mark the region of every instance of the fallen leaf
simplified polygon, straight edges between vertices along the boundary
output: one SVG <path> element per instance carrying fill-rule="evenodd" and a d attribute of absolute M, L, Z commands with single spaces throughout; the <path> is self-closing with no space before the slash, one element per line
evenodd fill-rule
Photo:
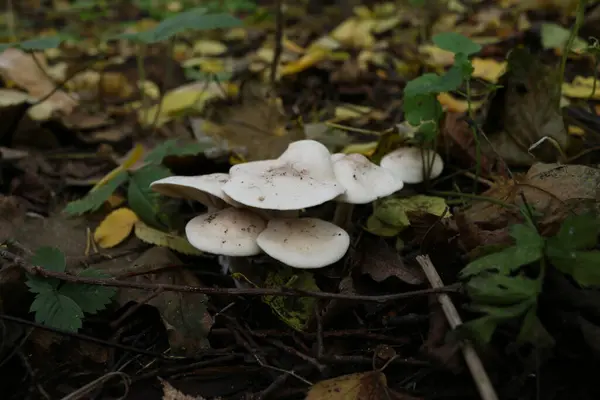
<path fill-rule="evenodd" d="M 479 78 L 487 81 L 491 83 L 497 83 L 500 77 L 504 74 L 506 70 L 507 62 L 499 62 L 493 59 L 486 59 L 475 57 L 471 61 L 474 70 L 472 74 L 473 78 Z"/>
<path fill-rule="evenodd" d="M 596 100 L 600 99 L 600 83 L 596 81 L 596 86 L 595 91 L 594 86 L 595 77 L 586 77 L 576 76 L 571 83 L 564 82 L 562 86 L 562 94 L 567 97 L 584 99 L 591 98 Z M 593 96 L 592 92 L 594 89 Z"/>
<path fill-rule="evenodd" d="M 408 284 L 417 285 L 424 282 L 424 277 L 421 269 L 406 265 L 396 250 L 389 245 L 386 241 L 380 238 L 365 235 L 359 243 L 357 253 L 362 256 L 359 262 L 361 273 L 370 275 L 375 282 L 381 282 L 391 277 L 395 277 Z"/>
<path fill-rule="evenodd" d="M 127 238 L 133 229 L 134 225 L 138 220 L 137 215 L 130 209 L 124 207 L 113 211 L 104 219 L 96 229 L 94 233 L 94 240 L 101 248 L 110 248 L 119 244 Z"/>
<path fill-rule="evenodd" d="M 303 331 L 314 314 L 314 309 L 317 303 L 315 298 L 309 297 L 301 297 L 263 296 L 262 299 L 268 305 L 279 318 L 289 326 L 299 331 Z M 306 271 L 295 269 L 286 266 L 282 266 L 278 268 L 273 267 L 269 270 L 264 282 L 265 287 L 272 288 L 290 287 L 292 288 L 310 291 L 321 291 L 316 284 L 313 274 Z"/>
<path fill-rule="evenodd" d="M 161 104 L 155 105 L 149 108 L 143 108 L 138 111 L 138 121 L 144 126 L 151 126 L 155 123 L 156 127 L 160 127 L 175 117 L 187 112 L 192 111 L 198 112 L 203 110 L 205 104 L 210 100 L 217 98 L 223 98 L 225 93 L 231 92 L 237 90 L 237 86 L 231 83 L 209 82 L 194 82 L 180 87 L 166 93 L 163 98 Z"/>
<path fill-rule="evenodd" d="M 184 394 L 180 391 L 173 387 L 170 383 L 163 379 L 159 377 L 157 377 L 163 387 L 163 395 L 162 400 L 205 400 L 205 398 L 201 396 L 192 396 Z"/>
<path fill-rule="evenodd" d="M 547 65 L 524 48 L 514 48 L 509 55 L 507 71 L 500 84 L 504 87 L 497 91 L 488 106 L 489 111 L 482 131 L 486 133 L 488 140 L 481 140 L 481 150 L 487 156 L 495 158 L 494 153 L 511 166 L 530 166 L 537 161 L 552 162 L 559 161 L 571 142 L 560 109 L 560 89 L 556 75 L 558 70 L 555 66 Z M 530 151 L 530 147 L 544 138 L 555 142 L 561 151 L 552 146 L 540 148 L 535 157 Z"/>
<path fill-rule="evenodd" d="M 309 389 L 305 400 L 377 400 L 389 398 L 386 376 L 381 371 L 372 371 L 370 372 L 358 373 L 345 375 L 335 378 L 322 381 L 315 384 Z"/>
<path fill-rule="evenodd" d="M 202 255 L 203 253 L 192 246 L 185 237 L 172 234 L 158 230 L 147 225 L 140 221 L 136 221 L 134 228 L 134 233 L 136 237 L 144 242 L 158 246 L 167 247 L 180 253 L 190 255 Z"/>
<path fill-rule="evenodd" d="M 455 112 L 460 113 L 468 111 L 469 107 L 469 103 L 466 99 L 462 100 L 456 98 L 452 95 L 446 92 L 438 94 L 437 98 L 440 103 L 445 110 L 451 112 Z M 474 111 L 478 109 L 482 106 L 483 102 L 481 101 L 475 101 L 471 100 L 471 109 Z"/>
<path fill-rule="evenodd" d="M 13 48 L 9 48 L 0 54 L 0 72 L 5 79 L 13 82 L 18 86 L 26 90 L 28 94 L 38 101 L 52 93 L 46 100 L 51 105 L 50 108 L 66 115 L 70 114 L 78 104 L 78 102 L 62 90 L 56 89 L 56 85 L 40 67 L 47 68 L 46 61 L 42 53 L 37 53 L 29 54 L 19 49 Z M 36 56 L 37 62 L 32 58 Z"/>
<path fill-rule="evenodd" d="M 213 322 L 212 318 L 207 310 L 208 297 L 200 293 L 166 292 L 150 300 L 147 304 L 156 307 L 160 314 L 168 333 L 171 350 L 174 355 L 193 356 L 210 346 L 207 336 Z M 176 255 L 166 247 L 152 247 L 133 262 L 131 268 L 135 270 L 144 267 L 148 273 L 129 278 L 136 282 L 155 285 L 164 284 L 169 284 L 189 286 L 204 286 L 193 273 L 185 269 L 174 267 L 182 264 Z M 147 298 L 148 292 L 144 290 L 130 289 L 118 293 L 118 302 L 123 305 L 131 301 L 136 302 Z"/>

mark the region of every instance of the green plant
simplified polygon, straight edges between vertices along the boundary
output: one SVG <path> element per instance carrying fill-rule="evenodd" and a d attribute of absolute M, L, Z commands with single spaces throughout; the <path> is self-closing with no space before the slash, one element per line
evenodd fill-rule
<path fill-rule="evenodd" d="M 471 301 L 469 309 L 485 315 L 463 325 L 470 335 L 484 343 L 488 343 L 497 327 L 503 323 L 520 319 L 522 324 L 517 339 L 518 343 L 529 342 L 538 346 L 551 345 L 552 339 L 543 326 L 537 316 L 538 299 L 541 293 L 548 268 L 553 268 L 569 276 L 582 287 L 600 287 L 600 251 L 591 249 L 596 245 L 600 229 L 600 221 L 594 213 L 587 213 L 580 215 L 571 215 L 564 220 L 558 233 L 554 237 L 544 238 L 538 232 L 530 216 L 525 224 L 513 225 L 510 229 L 510 234 L 515 240 L 515 244 L 495 253 L 489 254 L 470 263 L 460 272 L 460 278 L 466 280 L 465 287 Z"/>
<path fill-rule="evenodd" d="M 30 307 L 30 311 L 35 313 L 35 321 L 54 328 L 77 332 L 82 326 L 82 320 L 85 314 L 94 314 L 106 308 L 117 291 L 113 288 L 86 284 L 65 282 L 52 278 L 45 278 L 37 276 L 28 276 L 26 283 L 30 292 L 35 293 L 35 298 Z M 66 259 L 64 254 L 58 249 L 51 247 L 40 247 L 28 261 L 33 265 L 49 271 L 64 273 L 66 269 Z M 87 269 L 80 272 L 77 276 L 91 278 L 107 278 L 108 276 L 99 271 L 92 269 Z"/>
<path fill-rule="evenodd" d="M 175 138 L 164 142 L 146 155 L 143 161 L 145 165 L 134 171 L 123 170 L 114 175 L 106 183 L 91 191 L 85 196 L 68 204 L 64 211 L 66 214 L 75 216 L 94 211 L 101 207 L 104 203 L 118 188 L 127 185 L 127 198 L 130 207 L 144 222 L 158 228 L 166 228 L 170 225 L 167 214 L 161 212 L 162 206 L 162 201 L 160 196 L 149 188 L 151 182 L 171 175 L 170 171 L 160 163 L 167 156 L 174 155 L 179 156 L 200 154 L 210 147 L 210 143 L 197 143 L 182 145 Z"/>
<path fill-rule="evenodd" d="M 406 120 L 412 125 L 417 127 L 424 141 L 429 141 L 435 138 L 439 130 L 439 122 L 443 114 L 442 106 L 437 99 L 437 95 L 442 92 L 458 90 L 465 81 L 466 83 L 466 96 L 470 105 L 470 88 L 469 83 L 473 69 L 469 57 L 481 50 L 481 46 L 473 42 L 469 38 L 456 33 L 448 32 L 436 35 L 432 38 L 434 43 L 440 48 L 454 53 L 454 64 L 445 74 L 427 73 L 408 82 L 404 91 L 404 111 Z"/>

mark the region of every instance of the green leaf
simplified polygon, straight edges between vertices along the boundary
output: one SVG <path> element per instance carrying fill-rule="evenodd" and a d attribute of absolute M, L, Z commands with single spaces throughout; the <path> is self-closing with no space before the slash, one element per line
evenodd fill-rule
<path fill-rule="evenodd" d="M 146 155 L 145 160 L 146 162 L 159 164 L 166 156 L 182 156 L 199 154 L 212 147 L 213 143 L 208 142 L 202 143 L 198 142 L 182 144 L 176 139 L 165 140 L 161 145 L 156 147 Z"/>
<path fill-rule="evenodd" d="M 70 298 L 54 291 L 39 293 L 31 304 L 30 311 L 35 313 L 35 321 L 50 327 L 75 332 L 82 327 L 83 312 L 77 303 Z"/>
<path fill-rule="evenodd" d="M 444 50 L 457 54 L 462 53 L 468 56 L 469 55 L 479 52 L 481 49 L 481 45 L 477 44 L 467 37 L 458 33 L 452 32 L 445 32 L 433 36 L 432 40 L 436 46 Z"/>
<path fill-rule="evenodd" d="M 554 247 L 548 247 L 547 254 L 553 266 L 562 272 L 572 276 L 578 284 L 584 287 L 600 287 L 600 251 L 596 250 L 592 251 L 574 251 L 562 248 Z"/>
<path fill-rule="evenodd" d="M 101 207 L 104 203 L 115 191 L 120 186 L 127 181 L 128 177 L 127 173 L 124 171 L 115 176 L 113 179 L 97 189 L 88 193 L 81 199 L 69 203 L 64 211 L 66 214 L 74 216 L 94 211 Z"/>
<path fill-rule="evenodd" d="M 29 260 L 32 265 L 37 266 L 49 271 L 58 272 L 64 272 L 66 268 L 66 260 L 65 256 L 61 250 L 53 247 L 45 246 L 37 249 L 33 256 Z"/>
<path fill-rule="evenodd" d="M 536 249 L 541 249 L 544 245 L 544 240 L 534 228 L 528 225 L 522 224 L 516 224 L 509 227 L 509 233 L 515 240 L 517 246 Z"/>
<path fill-rule="evenodd" d="M 466 285 L 466 290 L 470 298 L 475 304 L 508 305 L 529 301 L 535 301 L 541 290 L 541 281 L 530 279 L 519 276 L 513 277 L 496 274 L 488 274 L 488 275 L 476 277 L 470 280 Z"/>
<path fill-rule="evenodd" d="M 464 333 L 476 342 L 486 344 L 490 342 L 493 335 L 498 325 L 498 320 L 490 317 L 485 316 L 474 320 L 469 321 L 459 326 L 458 330 L 466 332 Z"/>
<path fill-rule="evenodd" d="M 511 246 L 499 252 L 482 257 L 468 264 L 464 269 L 460 271 L 459 275 L 462 280 L 486 271 L 496 271 L 501 274 L 506 275 L 516 270 L 520 267 L 534 262 L 538 260 L 542 257 L 542 247 L 515 246 Z"/>
<path fill-rule="evenodd" d="M 109 304 L 116 293 L 116 289 L 112 287 L 68 282 L 61 286 L 58 293 L 73 299 L 85 313 L 94 314 L 103 309 Z M 109 278 L 110 276 L 94 269 L 87 269 L 80 272 L 77 276 L 91 278 Z"/>
<path fill-rule="evenodd" d="M 561 244 L 562 247 L 572 250 L 582 250 L 590 248 L 596 245 L 600 231 L 600 221 L 595 214 L 589 213 L 578 215 L 570 215 L 564 220 L 559 231 L 553 239 L 551 244 Z"/>
<path fill-rule="evenodd" d="M 406 120 L 413 126 L 418 126 L 425 121 L 433 121 L 437 122 L 443 115 L 443 110 L 441 105 L 437 99 L 435 94 L 420 94 L 422 95 L 409 96 L 405 96 L 403 108 Z"/>
<path fill-rule="evenodd" d="M 206 14 L 206 8 L 195 8 L 185 12 L 179 13 L 162 21 L 152 30 L 136 33 L 124 33 L 116 36 L 115 39 L 123 39 L 146 43 L 154 43 L 168 40 L 178 34 L 188 30 L 208 30 L 222 28 L 230 28 L 240 26 L 242 22 L 229 13 Z"/>
<path fill-rule="evenodd" d="M 517 337 L 517 343 L 530 343 L 539 349 L 540 348 L 546 348 L 553 347 L 555 343 L 553 338 L 545 328 L 537 316 L 537 311 L 535 307 L 531 307 L 523 319 L 522 325 L 519 333 Z"/>
<path fill-rule="evenodd" d="M 564 49 L 564 48 L 572 31 L 554 23 L 542 23 L 540 32 L 543 49 L 552 49 L 557 48 Z M 571 50 L 583 50 L 587 48 L 587 44 L 581 37 L 576 37 L 572 45 Z"/>
<path fill-rule="evenodd" d="M 242 21 L 232 15 L 227 13 L 211 14 L 206 14 L 206 10 L 202 8 L 196 8 L 185 12 L 180 13 L 163 21 L 153 29 L 153 40 L 156 42 L 168 40 L 174 36 L 187 30 L 209 30 L 223 28 L 231 28 L 241 26 Z"/>
<path fill-rule="evenodd" d="M 372 215 L 367 219 L 365 230 L 375 235 L 383 237 L 393 237 L 398 235 L 404 228 L 399 228 L 395 226 L 389 225 L 379 219 L 376 216 Z"/>
<path fill-rule="evenodd" d="M 60 282 L 58 279 L 46 279 L 39 277 L 29 276 L 25 284 L 29 287 L 29 291 L 33 293 L 45 293 L 54 291 Z"/>
<path fill-rule="evenodd" d="M 438 83 L 438 92 L 448 92 L 453 91 L 459 88 L 462 84 L 465 78 L 460 68 L 453 66 L 445 74 L 440 77 L 440 81 Z"/>
<path fill-rule="evenodd" d="M 407 83 L 404 89 L 404 96 L 405 98 L 419 95 L 436 94 L 440 92 L 440 76 L 436 74 L 432 73 L 426 73 L 412 80 Z"/>
<path fill-rule="evenodd" d="M 471 311 L 484 314 L 498 321 L 514 319 L 521 316 L 537 304 L 535 299 L 530 298 L 525 301 L 510 305 L 506 305 L 498 306 L 486 304 L 474 303 L 468 305 L 467 308 Z"/>
<path fill-rule="evenodd" d="M 12 47 L 21 49 L 24 51 L 41 51 L 45 50 L 59 47 L 62 42 L 64 41 L 64 37 L 60 36 L 52 36 L 50 37 L 46 37 L 36 38 L 28 40 L 15 43 L 0 44 L 0 52 Z"/>
<path fill-rule="evenodd" d="M 167 223 L 167 217 L 160 212 L 161 198 L 157 192 L 150 190 L 150 184 L 155 181 L 171 175 L 170 171 L 165 167 L 150 164 L 138 170 L 131 175 L 128 190 L 128 201 L 131 208 L 144 222 L 158 228 L 164 228 Z"/>

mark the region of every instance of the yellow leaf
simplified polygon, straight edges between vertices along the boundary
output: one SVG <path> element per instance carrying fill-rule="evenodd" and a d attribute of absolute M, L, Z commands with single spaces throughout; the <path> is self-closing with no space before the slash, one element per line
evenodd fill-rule
<path fill-rule="evenodd" d="M 111 212 L 96 229 L 94 233 L 94 240 L 101 248 L 111 248 L 119 244 L 129 236 L 132 230 L 134 225 L 138 220 L 137 215 L 130 209 L 123 207 Z"/>
<path fill-rule="evenodd" d="M 574 125 L 570 125 L 569 127 L 568 125 L 568 132 L 570 135 L 577 136 L 584 136 L 585 132 L 582 128 Z"/>
<path fill-rule="evenodd" d="M 419 48 L 419 52 L 423 53 L 427 56 L 426 63 L 431 66 L 438 67 L 444 67 L 452 65 L 454 62 L 454 53 L 444 50 L 436 46 L 432 45 L 424 45 Z"/>
<path fill-rule="evenodd" d="M 190 255 L 202 255 L 203 253 L 192 246 L 185 237 L 180 236 L 160 231 L 149 226 L 138 220 L 135 224 L 135 228 L 134 232 L 136 237 L 144 242 L 160 246 L 167 247 L 180 253 Z"/>
<path fill-rule="evenodd" d="M 224 97 L 223 90 L 225 86 L 225 91 L 229 91 L 232 84 L 224 83 L 211 82 L 207 84 L 204 82 L 193 82 L 170 91 L 165 94 L 162 100 L 162 104 L 155 105 L 147 109 L 138 110 L 138 119 L 141 125 L 146 126 L 152 126 L 155 120 L 158 128 L 172 119 L 188 110 L 201 111 L 208 101 L 218 97 Z"/>
<path fill-rule="evenodd" d="M 386 376 L 380 371 L 369 371 L 371 372 L 358 373 L 345 375 L 319 382 L 313 385 L 308 392 L 305 400 L 373 400 L 390 398 L 388 391 Z"/>
<path fill-rule="evenodd" d="M 195 42 L 193 48 L 194 54 L 197 54 L 205 56 L 216 56 L 221 54 L 227 51 L 227 46 L 219 41 L 204 39 L 203 40 L 199 40 Z"/>
<path fill-rule="evenodd" d="M 358 118 L 368 114 L 372 111 L 372 108 L 366 106 L 362 106 L 349 104 L 347 105 L 343 105 L 336 107 L 334 114 L 336 120 L 345 120 L 349 119 Z"/>
<path fill-rule="evenodd" d="M 493 59 L 472 58 L 472 64 L 474 69 L 473 73 L 473 77 L 480 78 L 489 82 L 493 83 L 497 83 L 499 78 L 506 71 L 507 62 L 499 62 Z"/>
<path fill-rule="evenodd" d="M 562 89 L 563 95 L 567 97 L 585 99 L 591 96 L 594 86 L 594 77 L 586 77 L 576 76 L 572 83 L 563 82 Z M 595 90 L 592 98 L 597 100 L 600 99 L 600 83 L 597 81 Z"/>
<path fill-rule="evenodd" d="M 122 171 L 130 169 L 132 167 L 140 160 L 144 153 L 144 149 L 141 144 L 137 144 L 131 151 L 126 159 L 123 164 L 117 167 L 110 172 L 94 185 L 90 192 L 96 190 L 111 180 L 116 176 Z"/>
<path fill-rule="evenodd" d="M 313 48 L 309 52 L 297 60 L 289 63 L 282 67 L 280 72 L 281 76 L 291 75 L 296 74 L 305 70 L 309 68 L 326 59 L 330 51 L 322 48 Z"/>
<path fill-rule="evenodd" d="M 468 102 L 465 100 L 461 100 L 457 99 L 448 93 L 444 92 L 439 94 L 437 98 L 440 103 L 445 110 L 453 112 L 466 112 L 468 109 Z M 482 102 L 471 101 L 471 106 L 472 110 L 476 110 L 482 106 Z"/>
<path fill-rule="evenodd" d="M 358 153 L 364 155 L 368 157 L 372 155 L 377 147 L 378 141 L 362 143 L 351 144 L 345 147 L 341 152 L 347 154 L 354 153 Z"/>

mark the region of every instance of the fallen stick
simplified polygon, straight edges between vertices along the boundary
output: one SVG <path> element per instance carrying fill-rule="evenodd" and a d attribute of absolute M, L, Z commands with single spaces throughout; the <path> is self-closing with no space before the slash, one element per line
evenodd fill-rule
<path fill-rule="evenodd" d="M 467 365 L 477 387 L 479 393 L 482 400 L 498 400 L 498 397 L 492 384 L 479 357 L 470 342 L 466 341 L 461 341 L 461 348 Z M 439 302 L 452 329 L 456 329 L 462 322 L 457 310 L 447 294 L 441 293 L 436 295 Z M 444 285 L 441 279 L 429 257 L 420 255 L 415 258 L 422 268 L 432 288 L 442 288 Z"/>

